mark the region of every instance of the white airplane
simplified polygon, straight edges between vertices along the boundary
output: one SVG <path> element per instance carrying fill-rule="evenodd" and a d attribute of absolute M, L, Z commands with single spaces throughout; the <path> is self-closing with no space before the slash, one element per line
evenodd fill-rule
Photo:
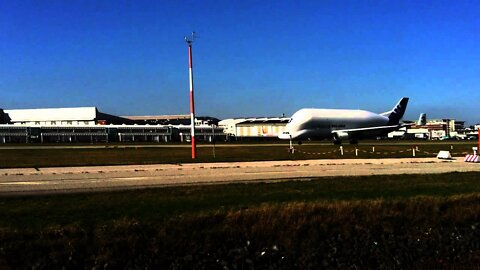
<path fill-rule="evenodd" d="M 340 144 L 342 140 L 348 140 L 352 143 L 357 143 L 358 139 L 373 138 L 385 135 L 406 125 L 399 124 L 405 112 L 409 98 L 403 97 L 391 111 L 379 114 L 363 110 L 325 109 L 317 109 L 307 108 L 301 109 L 293 114 L 283 133 L 278 136 L 281 139 L 296 140 L 333 138 L 335 144 Z"/>

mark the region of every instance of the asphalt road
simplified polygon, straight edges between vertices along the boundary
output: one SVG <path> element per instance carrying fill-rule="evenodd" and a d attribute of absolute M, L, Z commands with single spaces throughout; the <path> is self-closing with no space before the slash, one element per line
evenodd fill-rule
<path fill-rule="evenodd" d="M 406 159 L 347 159 L 286 161 L 243 162 L 221 163 L 205 163 L 114 166 L 80 167 L 0 169 L 0 195 L 60 193 L 104 191 L 166 186 L 193 185 L 224 183 L 253 182 L 264 181 L 268 182 L 283 181 L 291 179 L 308 179 L 321 177 L 336 176 L 384 175 L 395 174 L 430 174 L 450 172 L 462 172 L 473 171 L 480 172 L 480 164 L 466 163 L 460 158 L 456 160 L 439 160 L 435 158 L 411 158 Z"/>

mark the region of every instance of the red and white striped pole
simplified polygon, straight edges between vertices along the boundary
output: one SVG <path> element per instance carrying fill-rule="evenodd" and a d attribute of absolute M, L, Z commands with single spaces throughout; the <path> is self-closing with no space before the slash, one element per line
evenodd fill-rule
<path fill-rule="evenodd" d="M 189 70 L 190 92 L 190 103 L 191 125 L 191 144 L 192 150 L 191 148 L 192 159 L 196 159 L 196 152 L 195 131 L 195 118 L 194 97 L 193 75 L 192 51 L 192 44 L 194 36 L 194 31 L 192 34 L 192 38 L 191 40 L 186 38 L 185 39 L 188 45 L 189 63 Z"/>

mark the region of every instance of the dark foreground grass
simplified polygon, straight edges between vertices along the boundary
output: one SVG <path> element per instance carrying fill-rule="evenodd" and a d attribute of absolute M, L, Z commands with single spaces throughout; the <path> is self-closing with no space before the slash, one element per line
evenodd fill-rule
<path fill-rule="evenodd" d="M 407 145 L 394 143 L 390 144 L 385 143 L 377 144 L 371 142 L 367 144 L 355 145 L 344 145 L 344 156 L 340 154 L 339 146 L 329 145 L 316 145 L 306 144 L 295 147 L 297 151 L 293 154 L 288 151 L 288 146 L 275 144 L 266 146 L 261 144 L 253 145 L 224 145 L 215 147 L 215 158 L 213 154 L 213 147 L 198 147 L 198 158 L 192 162 L 190 149 L 184 145 L 165 147 L 127 147 L 109 146 L 104 148 L 88 149 L 53 149 L 49 148 L 41 149 L 0 149 L 0 168 L 37 167 L 80 166 L 113 165 L 201 162 L 225 162 L 271 160 L 282 160 L 347 158 L 401 158 L 412 157 L 412 146 Z M 464 156 L 464 153 L 470 152 L 475 143 L 452 144 L 448 142 L 419 145 L 419 149 L 416 153 L 416 157 L 433 157 L 441 150 L 447 150 L 458 156 Z M 358 157 L 355 154 L 355 148 L 358 148 Z"/>
<path fill-rule="evenodd" d="M 476 269 L 480 263 L 480 173 L 450 173 L 438 175 L 409 175 L 338 178 L 327 178 L 309 181 L 296 181 L 271 184 L 238 184 L 168 188 L 108 193 L 45 196 L 5 197 L 0 199 L 0 268 L 69 269 L 99 268 L 114 269 L 290 269 L 414 269 Z"/>

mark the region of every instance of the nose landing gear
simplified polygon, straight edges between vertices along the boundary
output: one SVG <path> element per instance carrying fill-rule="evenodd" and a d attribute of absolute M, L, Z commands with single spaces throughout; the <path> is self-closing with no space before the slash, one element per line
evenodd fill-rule
<path fill-rule="evenodd" d="M 295 150 L 293 146 L 292 138 L 290 134 L 289 145 L 289 152 L 293 154 Z"/>

